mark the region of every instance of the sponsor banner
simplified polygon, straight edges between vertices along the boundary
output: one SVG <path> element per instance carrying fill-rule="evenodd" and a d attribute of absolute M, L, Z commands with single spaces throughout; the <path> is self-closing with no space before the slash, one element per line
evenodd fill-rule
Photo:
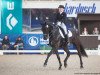
<path fill-rule="evenodd" d="M 65 11 L 67 15 L 67 17 L 77 17 L 78 12 L 79 13 L 83 13 L 87 14 L 87 13 L 91 14 L 100 13 L 100 9 L 99 11 L 100 8 L 99 3 L 100 5 L 100 1 L 69 1 L 71 2 L 67 2 L 65 5 Z"/>
<path fill-rule="evenodd" d="M 23 39 L 24 45 L 24 50 L 37 50 L 44 49 L 41 47 L 48 46 L 45 44 L 48 44 L 49 40 L 44 40 L 43 38 L 43 34 L 7 34 L 8 37 L 10 41 L 11 46 L 10 49 L 12 50 L 13 49 L 13 45 L 14 45 L 16 40 L 19 36 Z M 0 34 L 0 41 L 2 41 L 5 35 L 6 34 Z M 1 42 L 0 44 L 0 50 L 1 48 Z"/>
<path fill-rule="evenodd" d="M 1 17 L 2 15 L 2 20 L 1 33 L 4 34 L 9 34 L 18 33 L 16 34 L 22 33 L 22 0 L 2 0 L 2 13 Z"/>
<path fill-rule="evenodd" d="M 57 9 L 59 5 L 64 5 L 65 6 L 65 10 L 67 14 L 68 17 L 77 17 L 77 14 L 80 13 L 100 13 L 100 1 L 92 1 L 94 0 L 90 1 L 83 1 L 85 0 L 78 1 L 74 0 L 76 1 L 70 0 L 72 1 L 67 0 L 69 1 L 64 1 L 58 2 L 60 1 L 55 2 L 57 1 L 53 2 L 49 2 L 51 3 L 45 2 L 46 3 L 42 2 L 33 3 L 31 2 L 27 2 L 27 4 L 23 2 L 23 8 L 28 8 L 41 9 L 45 9 L 43 8 L 48 9 Z"/>
<path fill-rule="evenodd" d="M 43 37 L 43 35 L 41 34 L 27 34 L 26 37 L 25 49 L 28 50 L 40 50 L 42 46 L 47 44 L 49 41 L 48 40 L 44 40 Z"/>
<path fill-rule="evenodd" d="M 11 51 L 13 49 L 13 45 L 14 45 L 16 40 L 19 36 L 23 39 L 24 45 L 24 50 L 51 50 L 51 47 L 47 45 L 49 42 L 48 38 L 47 40 L 44 40 L 43 38 L 43 34 L 9 34 L 7 35 L 10 41 L 10 45 L 11 43 L 10 47 Z M 71 45 L 67 47 L 72 50 L 76 49 L 76 48 L 73 44 L 69 44 Z M 6 34 L 0 34 L 0 41 L 2 41 L 5 35 Z M 0 50 L 1 48 L 1 42 L 0 44 Z M 61 48 L 61 50 L 62 50 L 62 49 Z"/>
<path fill-rule="evenodd" d="M 1 6 L 1 2 L 3 1 L 0 0 L 0 35 L 1 33 L 1 8 L 2 10 Z"/>
<path fill-rule="evenodd" d="M 39 39 L 39 35 L 37 34 L 38 35 L 31 34 L 27 34 L 26 42 L 25 45 L 25 49 L 28 50 L 29 49 L 30 50 L 34 49 L 39 50 L 39 43 L 40 43 Z"/>

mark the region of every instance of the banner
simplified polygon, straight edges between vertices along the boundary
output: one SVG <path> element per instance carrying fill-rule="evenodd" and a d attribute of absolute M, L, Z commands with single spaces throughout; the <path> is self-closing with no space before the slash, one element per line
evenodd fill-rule
<path fill-rule="evenodd" d="M 89 14 L 93 14 L 98 13 L 96 14 L 100 13 L 100 9 L 99 11 L 100 8 L 99 4 L 100 6 L 100 1 L 68 1 L 70 2 L 66 2 L 65 7 L 65 11 L 67 15 L 67 17 L 77 17 L 77 14 L 80 13 Z"/>
<path fill-rule="evenodd" d="M 22 0 L 2 0 L 2 13 L 1 17 L 2 15 L 2 19 L 1 26 L 2 24 L 1 29 L 1 33 L 4 34 L 18 34 L 22 33 Z"/>
<path fill-rule="evenodd" d="M 10 43 L 10 47 L 11 45 L 10 49 L 12 50 L 14 43 L 15 45 L 16 39 L 20 36 L 21 37 L 24 43 L 24 50 L 38 50 L 43 49 L 44 45 L 46 49 L 46 46 L 49 48 L 46 44 L 50 43 L 49 42 L 49 40 L 44 40 L 43 38 L 43 34 L 6 34 L 8 36 Z M 5 34 L 0 34 L 0 41 L 2 41 L 5 35 Z M 0 43 L 0 47 L 1 49 L 1 45 Z"/>
<path fill-rule="evenodd" d="M 1 33 L 1 8 L 2 10 L 1 6 L 1 2 L 3 1 L 0 0 L 0 35 Z"/>

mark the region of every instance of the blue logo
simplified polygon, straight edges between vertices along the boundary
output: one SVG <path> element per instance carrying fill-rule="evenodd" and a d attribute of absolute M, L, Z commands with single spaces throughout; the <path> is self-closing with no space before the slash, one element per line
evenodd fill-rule
<path fill-rule="evenodd" d="M 96 4 L 94 2 L 93 5 L 82 5 L 80 2 L 78 6 L 68 6 L 68 4 L 66 2 L 65 9 L 66 14 L 72 15 L 71 14 L 86 13 L 93 13 L 91 14 L 95 13 L 96 9 Z"/>
<path fill-rule="evenodd" d="M 42 36 L 40 39 L 40 44 L 43 44 L 41 45 L 45 44 L 49 44 L 49 39 L 45 40 L 44 40 Z"/>
<path fill-rule="evenodd" d="M 37 37 L 31 36 L 33 37 L 30 37 L 28 41 L 31 46 L 36 46 L 39 42 Z"/>

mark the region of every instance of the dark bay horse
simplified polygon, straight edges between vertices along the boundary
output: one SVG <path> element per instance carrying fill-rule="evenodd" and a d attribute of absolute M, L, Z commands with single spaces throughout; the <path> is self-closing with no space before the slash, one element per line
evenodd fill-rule
<path fill-rule="evenodd" d="M 46 22 L 42 24 L 42 31 L 44 36 L 44 40 L 47 40 L 49 38 L 50 41 L 51 39 L 50 43 L 51 42 L 50 44 L 52 48 L 50 52 L 48 54 L 46 59 L 44 63 L 44 66 L 46 66 L 49 58 L 53 53 L 55 53 L 59 62 L 59 68 L 57 69 L 61 70 L 62 66 L 62 65 L 58 51 L 59 48 L 63 48 L 63 49 L 66 53 L 67 55 L 65 59 L 64 60 L 64 66 L 66 69 L 67 65 L 67 61 L 70 55 L 70 52 L 68 48 L 67 43 L 66 43 L 64 38 L 62 38 L 61 34 L 60 36 L 59 27 L 56 25 L 51 24 L 53 23 Z M 88 57 L 79 39 L 79 35 L 77 31 L 75 29 L 71 29 L 72 35 L 73 36 L 69 38 L 70 42 L 71 43 L 75 45 L 80 59 L 80 68 L 84 68 L 83 67 L 82 57 L 80 56 L 83 56 Z"/>

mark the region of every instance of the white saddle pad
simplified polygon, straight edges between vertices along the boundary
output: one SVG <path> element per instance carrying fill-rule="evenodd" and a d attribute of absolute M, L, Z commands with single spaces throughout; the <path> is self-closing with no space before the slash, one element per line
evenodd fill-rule
<path fill-rule="evenodd" d="M 72 37 L 72 33 L 69 29 L 68 32 L 68 37 Z M 61 33 L 62 38 L 65 38 L 61 30 L 59 28 L 60 35 Z"/>

